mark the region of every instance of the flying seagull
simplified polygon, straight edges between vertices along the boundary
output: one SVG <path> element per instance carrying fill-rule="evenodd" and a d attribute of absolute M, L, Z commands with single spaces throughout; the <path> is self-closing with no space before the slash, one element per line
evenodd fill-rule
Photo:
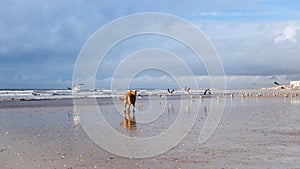
<path fill-rule="evenodd" d="M 168 89 L 168 93 L 169 95 L 173 95 L 174 90 L 172 90 Z"/>
<path fill-rule="evenodd" d="M 80 87 L 85 84 L 78 84 L 76 85 L 72 88 L 68 87 L 69 90 L 76 91 L 80 91 Z"/>
<path fill-rule="evenodd" d="M 204 95 L 208 94 L 206 93 L 211 94 L 211 90 L 209 88 L 204 91 Z"/>
<path fill-rule="evenodd" d="M 279 83 L 275 81 L 274 84 L 277 85 L 281 85 Z"/>
<path fill-rule="evenodd" d="M 189 93 L 190 89 L 190 88 L 185 87 L 184 90 L 185 93 Z"/>

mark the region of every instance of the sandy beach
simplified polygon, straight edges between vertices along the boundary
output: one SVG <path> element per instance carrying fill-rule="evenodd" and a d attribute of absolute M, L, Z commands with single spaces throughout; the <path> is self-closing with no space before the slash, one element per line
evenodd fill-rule
<path fill-rule="evenodd" d="M 186 107 L 187 114 L 196 110 L 193 106 L 200 107 L 195 123 L 184 139 L 170 150 L 156 156 L 144 158 L 131 158 L 118 156 L 103 149 L 92 140 L 83 129 L 73 107 L 73 99 L 34 100 L 24 101 L 0 101 L 0 168 L 24 169 L 43 168 L 63 168 L 67 169 L 88 168 L 300 168 L 300 97 L 261 97 L 205 98 L 201 99 L 197 96 L 184 98 L 190 107 Z M 103 115 L 112 128 L 124 135 L 131 137 L 143 138 L 155 136 L 168 129 L 175 121 L 179 113 L 180 97 L 152 98 L 155 104 L 150 105 L 148 96 L 138 100 L 134 119 L 128 121 L 117 111 L 118 107 L 122 107 L 122 102 L 116 104 L 112 98 L 96 98 L 97 102 Z M 203 144 L 199 143 L 199 134 L 209 113 L 214 112 L 219 103 L 226 105 L 218 127 L 211 137 Z M 138 123 L 142 116 L 139 110 L 146 110 L 151 106 L 158 110 L 162 108 L 162 113 L 153 121 L 149 123 Z M 76 100 L 88 107 L 92 98 L 82 98 Z"/>

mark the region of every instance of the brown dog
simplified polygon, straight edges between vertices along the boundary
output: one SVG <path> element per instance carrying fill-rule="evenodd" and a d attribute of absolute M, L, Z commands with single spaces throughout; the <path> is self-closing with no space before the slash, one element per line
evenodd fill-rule
<path fill-rule="evenodd" d="M 131 103 L 133 106 L 133 112 L 135 108 L 136 97 L 137 95 L 137 91 L 135 90 L 131 90 L 125 94 L 124 97 L 125 98 L 118 98 L 122 101 L 124 101 L 124 109 L 125 111 L 128 104 L 128 110 L 130 110 Z"/>

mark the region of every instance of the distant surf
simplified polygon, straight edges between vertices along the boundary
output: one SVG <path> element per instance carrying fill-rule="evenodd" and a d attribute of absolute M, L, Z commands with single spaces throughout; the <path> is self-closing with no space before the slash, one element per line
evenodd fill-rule
<path fill-rule="evenodd" d="M 89 89 L 82 89 L 79 91 L 75 91 L 67 89 L 36 89 L 38 90 L 31 89 L 29 90 L 25 89 L 23 90 L 0 90 L 0 101 L 12 101 L 35 100 L 58 99 L 65 99 L 88 98 L 118 97 L 122 96 L 129 90 L 121 89 L 95 89 L 91 90 Z M 229 90 L 211 89 L 211 94 L 205 94 L 205 89 L 190 89 L 188 93 L 183 89 L 175 89 L 173 95 L 169 95 L 167 89 L 141 89 L 137 91 L 139 95 L 142 96 L 174 97 L 183 95 L 192 98 L 201 97 L 199 98 L 208 97 L 235 97 L 268 96 L 286 96 L 290 95 L 292 96 L 296 96 L 300 95 L 299 90 L 289 90 L 267 89 L 256 89 L 234 90 Z"/>

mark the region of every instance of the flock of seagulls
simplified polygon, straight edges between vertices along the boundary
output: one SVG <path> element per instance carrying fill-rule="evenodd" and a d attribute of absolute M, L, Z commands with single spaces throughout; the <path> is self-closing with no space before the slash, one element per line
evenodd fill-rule
<path fill-rule="evenodd" d="M 256 90 L 258 91 L 252 90 L 246 90 L 243 92 L 235 92 L 219 94 L 214 95 L 211 97 L 214 97 L 218 99 L 222 97 L 231 97 L 231 98 L 235 97 L 239 97 L 243 98 L 248 97 L 291 97 L 291 98 L 300 96 L 300 91 L 294 90 L 277 90 L 280 89 L 285 89 L 281 84 L 275 81 L 274 84 L 278 87 L 278 86 L 282 88 L 277 88 L 276 90 Z M 204 90 L 203 95 L 202 95 L 199 96 L 201 100 L 204 96 L 205 95 L 210 95 L 212 94 L 212 90 L 209 88 L 205 89 Z M 183 90 L 184 94 L 190 94 L 190 88 L 186 87 Z M 174 90 L 167 89 L 168 95 L 172 95 L 174 94 Z M 161 94 L 160 97 L 164 97 L 164 94 Z M 192 95 L 191 98 L 194 98 Z"/>
<path fill-rule="evenodd" d="M 241 96 L 240 97 L 268 97 L 296 97 L 300 96 L 300 93 L 295 91 L 280 91 L 276 92 L 274 91 L 272 92 L 260 92 L 262 93 L 248 92 L 238 93 L 236 94 Z"/>
<path fill-rule="evenodd" d="M 244 98 L 247 97 L 291 97 L 291 98 L 300 96 L 300 91 L 286 90 L 261 90 L 257 91 L 251 90 L 246 90 L 243 92 L 233 92 L 217 94 L 209 97 L 213 97 L 219 99 L 223 97 L 231 97 L 229 98 L 238 97 Z M 209 88 L 205 89 L 202 95 L 200 94 L 199 98 L 201 99 L 205 97 L 205 95 L 212 95 L 212 90 Z M 190 93 L 190 88 L 185 87 L 183 91 L 185 95 Z M 167 89 L 167 90 L 168 95 L 172 95 L 177 91 L 169 89 Z M 160 97 L 165 97 L 165 95 L 164 94 L 160 94 Z M 191 98 L 196 98 L 193 96 L 191 96 Z"/>
<path fill-rule="evenodd" d="M 270 90 L 261 91 L 256 91 L 248 90 L 250 91 L 239 92 L 235 92 L 224 94 L 214 95 L 214 97 L 216 97 L 218 99 L 222 97 L 228 97 L 228 96 L 232 98 L 235 97 L 239 97 L 243 98 L 248 97 L 272 97 L 270 96 L 277 97 L 275 96 L 282 97 L 295 97 L 300 96 L 300 94 L 298 91 L 288 90 L 275 90 L 270 91 Z M 199 96 L 201 100 L 204 96 L 202 95 L 210 95 L 212 94 L 212 90 L 209 88 L 205 89 L 204 89 L 203 93 L 204 94 Z M 78 85 L 74 85 L 73 88 L 68 87 L 69 90 L 74 91 L 80 91 L 80 87 L 84 84 L 76 84 Z M 167 95 L 174 95 L 175 90 L 173 89 L 169 89 L 168 87 L 167 91 Z M 190 88 L 186 87 L 183 90 L 184 94 L 190 94 Z M 277 82 L 275 80 L 274 84 L 277 86 L 282 86 Z M 143 95 L 139 94 L 138 93 L 138 98 L 143 98 Z M 165 97 L 165 94 L 163 93 L 158 96 L 162 97 Z M 190 97 L 193 98 L 193 96 Z M 35 94 L 34 92 L 33 95 Z"/>
<path fill-rule="evenodd" d="M 167 89 L 167 94 L 169 95 L 173 95 L 175 91 L 174 89 Z M 184 94 L 190 94 L 190 88 L 186 87 L 183 89 Z M 207 94 L 211 94 L 211 89 L 205 89 L 203 94 L 206 95 Z M 165 98 L 165 94 L 161 93 L 163 94 L 158 95 L 163 98 L 164 96 Z M 199 97 L 202 98 L 202 96 Z M 192 99 L 192 96 L 191 97 Z"/>

